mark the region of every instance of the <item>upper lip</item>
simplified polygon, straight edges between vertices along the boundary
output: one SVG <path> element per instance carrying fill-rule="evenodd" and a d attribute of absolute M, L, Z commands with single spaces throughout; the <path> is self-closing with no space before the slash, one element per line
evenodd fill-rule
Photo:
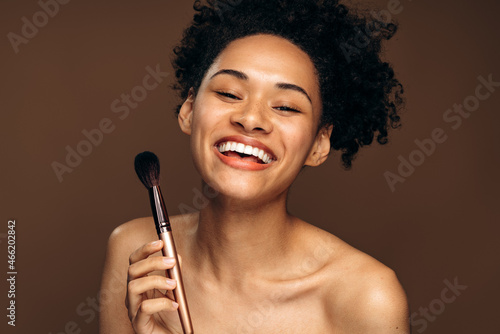
<path fill-rule="evenodd" d="M 271 160 L 276 160 L 276 156 L 272 150 L 264 144 L 261 142 L 253 138 L 241 136 L 227 136 L 218 140 L 215 144 L 216 147 L 225 142 L 235 142 L 240 143 L 261 149 L 266 153 L 273 159 Z"/>

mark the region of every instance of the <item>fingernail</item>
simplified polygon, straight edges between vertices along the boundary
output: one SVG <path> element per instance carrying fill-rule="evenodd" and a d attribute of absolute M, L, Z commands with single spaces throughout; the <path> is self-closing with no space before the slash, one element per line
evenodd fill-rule
<path fill-rule="evenodd" d="M 179 306 L 179 304 L 175 302 L 172 302 L 172 304 L 176 310 Z"/>
<path fill-rule="evenodd" d="M 175 287 L 176 285 L 176 281 L 171 279 L 166 279 L 167 286 L 168 285 L 172 287 Z"/>
<path fill-rule="evenodd" d="M 159 240 L 155 241 L 150 244 L 153 246 L 158 246 L 159 245 L 161 241 Z"/>
<path fill-rule="evenodd" d="M 163 258 L 163 262 L 168 265 L 171 265 L 175 263 L 175 259 L 173 258 Z"/>

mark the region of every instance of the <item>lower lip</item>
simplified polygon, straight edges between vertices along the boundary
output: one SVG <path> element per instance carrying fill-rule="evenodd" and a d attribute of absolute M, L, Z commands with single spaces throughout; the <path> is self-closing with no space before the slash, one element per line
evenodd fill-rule
<path fill-rule="evenodd" d="M 262 164 L 231 157 L 226 156 L 219 152 L 219 150 L 215 147 L 213 148 L 215 153 L 219 158 L 223 162 L 227 165 L 237 169 L 249 170 L 254 171 L 263 170 L 269 168 L 270 166 L 273 162 L 272 162 L 268 164 Z"/>

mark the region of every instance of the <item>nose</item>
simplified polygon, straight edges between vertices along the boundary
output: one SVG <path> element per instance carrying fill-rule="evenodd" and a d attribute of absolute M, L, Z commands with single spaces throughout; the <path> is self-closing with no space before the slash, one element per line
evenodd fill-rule
<path fill-rule="evenodd" d="M 249 133 L 257 132 L 264 133 L 268 133 L 272 131 L 273 126 L 268 114 L 267 106 L 263 103 L 253 101 L 249 101 L 246 105 L 242 106 L 240 110 L 235 111 L 231 116 L 230 120 L 233 125 Z"/>

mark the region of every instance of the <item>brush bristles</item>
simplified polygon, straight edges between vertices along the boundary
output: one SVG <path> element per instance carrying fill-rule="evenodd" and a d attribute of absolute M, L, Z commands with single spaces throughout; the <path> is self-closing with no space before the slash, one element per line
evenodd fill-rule
<path fill-rule="evenodd" d="M 134 165 L 136 173 L 141 181 L 148 189 L 154 186 L 159 186 L 159 176 L 160 168 L 159 161 L 157 157 L 154 153 L 147 151 L 139 154 L 135 157 Z"/>

